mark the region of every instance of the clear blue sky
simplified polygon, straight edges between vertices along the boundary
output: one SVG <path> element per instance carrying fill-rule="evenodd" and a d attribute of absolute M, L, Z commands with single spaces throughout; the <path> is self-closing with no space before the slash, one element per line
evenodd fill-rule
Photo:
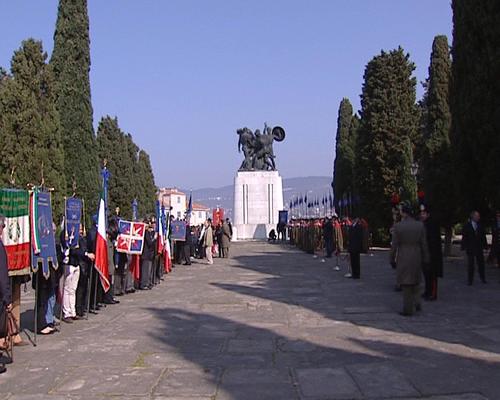
<path fill-rule="evenodd" d="M 91 82 L 95 127 L 102 115 L 118 116 L 121 129 L 132 134 L 135 141 L 151 155 L 156 181 L 161 186 L 173 185 L 187 188 L 214 187 L 230 184 L 241 161 L 237 148 L 236 129 L 243 126 L 261 129 L 265 120 L 271 125 L 283 125 L 288 139 L 275 145 L 278 167 L 283 177 L 331 175 L 334 155 L 334 139 L 338 106 L 342 97 L 348 97 L 358 109 L 364 68 L 367 62 L 382 49 L 389 50 L 401 45 L 417 65 L 416 75 L 419 82 L 426 78 L 432 41 L 435 34 L 447 34 L 451 44 L 452 17 L 450 0 L 210 0 L 89 0 L 92 67 Z M 57 0 L 1 0 L 0 5 L 2 20 L 0 27 L 0 66 L 9 67 L 12 53 L 26 37 L 41 39 L 50 56 L 57 10 Z M 419 83 L 418 96 L 423 92 Z"/>

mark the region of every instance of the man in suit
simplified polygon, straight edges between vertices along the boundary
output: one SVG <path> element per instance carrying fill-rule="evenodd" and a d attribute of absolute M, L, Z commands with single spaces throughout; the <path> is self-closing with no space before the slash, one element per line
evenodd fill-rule
<path fill-rule="evenodd" d="M 8 275 L 8 265 L 7 254 L 1 239 L 5 225 L 5 217 L 0 214 L 0 319 L 1 317 L 0 326 L 0 335 L 2 338 L 0 344 L 0 349 L 6 344 L 2 342 L 6 332 L 2 332 L 7 328 L 4 324 L 6 312 L 12 310 L 12 297 L 10 285 L 10 279 Z M 4 373 L 6 369 L 4 364 L 0 364 L 0 373 Z"/>
<path fill-rule="evenodd" d="M 426 265 L 424 269 L 425 285 L 424 299 L 429 300 L 437 300 L 438 277 L 443 277 L 443 260 L 441 238 L 440 228 L 439 225 L 431 216 L 428 206 L 422 204 L 420 208 L 420 219 L 424 224 L 426 231 L 426 236 L 429 249 L 430 263 Z"/>
<path fill-rule="evenodd" d="M 360 279 L 360 255 L 363 250 L 363 227 L 359 218 L 355 218 L 349 228 L 349 240 L 348 249 L 350 256 L 352 279 Z"/>
<path fill-rule="evenodd" d="M 404 316 L 412 316 L 414 312 L 421 310 L 419 287 L 422 275 L 422 266 L 429 263 L 429 254 L 425 228 L 423 223 L 412 218 L 412 210 L 410 204 L 403 204 L 401 207 L 401 221 L 394 226 L 390 256 L 391 264 L 396 267 L 397 280 L 397 284 L 401 286 L 403 293 L 403 310 L 400 314 Z"/>
<path fill-rule="evenodd" d="M 463 229 L 461 246 L 462 250 L 466 252 L 468 263 L 468 286 L 472 285 L 474 276 L 475 262 L 477 262 L 479 275 L 482 282 L 486 284 L 485 272 L 484 251 L 487 247 L 486 235 L 483 227 L 480 221 L 480 215 L 478 211 L 473 211 L 470 215 L 470 219 L 465 225 Z"/>

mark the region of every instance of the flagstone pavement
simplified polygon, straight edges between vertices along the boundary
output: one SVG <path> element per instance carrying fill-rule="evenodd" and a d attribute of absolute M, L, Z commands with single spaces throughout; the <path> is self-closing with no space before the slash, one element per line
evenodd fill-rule
<path fill-rule="evenodd" d="M 445 262 L 445 279 L 441 280 L 439 302 L 425 303 L 423 311 L 414 318 L 398 316 L 402 303 L 401 294 L 394 291 L 394 271 L 389 267 L 387 251 L 378 251 L 362 257 L 362 280 L 356 281 L 344 278 L 346 259 L 341 260 L 343 271 L 334 271 L 334 259 L 314 258 L 287 245 L 250 242 L 233 244 L 231 259 L 216 259 L 212 266 L 199 263 L 177 267 L 159 287 L 121 298 L 121 304 L 110 306 L 88 320 L 62 326 L 58 334 L 39 338 L 37 347 L 28 346 L 16 349 L 14 362 L 0 378 L 0 400 L 41 399 L 207 400 L 286 399 L 320 400 L 333 399 L 398 399 L 469 400 L 500 399 L 500 294 L 499 271 L 491 266 L 487 269 L 489 284 L 477 282 L 471 287 L 465 286 L 465 265 L 459 256 Z M 27 293 L 24 302 L 26 319 L 34 302 Z"/>

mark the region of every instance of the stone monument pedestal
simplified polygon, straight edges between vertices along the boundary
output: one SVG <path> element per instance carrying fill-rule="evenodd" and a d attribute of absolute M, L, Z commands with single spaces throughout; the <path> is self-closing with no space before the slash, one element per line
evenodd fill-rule
<path fill-rule="evenodd" d="M 283 198 L 282 179 L 279 175 L 278 171 L 239 171 L 235 179 L 234 190 L 234 223 L 236 236 L 236 240 L 266 239 L 271 229 L 276 229 L 278 219 L 279 211 L 283 209 Z"/>

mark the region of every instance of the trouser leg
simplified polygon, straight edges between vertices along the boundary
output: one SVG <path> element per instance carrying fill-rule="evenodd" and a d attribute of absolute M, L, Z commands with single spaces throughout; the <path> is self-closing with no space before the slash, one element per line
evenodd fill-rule
<path fill-rule="evenodd" d="M 209 264 L 213 264 L 212 248 L 209 246 L 208 245 L 205 249 L 205 253 L 207 260 L 207 261 Z"/>
<path fill-rule="evenodd" d="M 76 312 L 78 316 L 83 316 L 86 305 L 86 299 L 87 289 L 88 277 L 86 273 L 83 273 L 82 267 L 80 267 L 80 273 L 76 291 Z"/>
<path fill-rule="evenodd" d="M 360 277 L 360 253 L 355 252 L 357 253 L 350 253 L 351 267 L 352 278 L 355 279 L 359 279 Z"/>
<path fill-rule="evenodd" d="M 414 312 L 414 289 L 413 285 L 400 285 L 402 286 L 403 298 L 403 313 L 408 315 L 412 315 Z"/>
<path fill-rule="evenodd" d="M 80 270 L 79 266 L 65 265 L 65 276 L 63 292 L 63 300 L 62 309 L 64 318 L 70 318 L 76 316 L 76 291 L 80 274 Z"/>
<path fill-rule="evenodd" d="M 485 266 L 484 255 L 481 249 L 480 251 L 476 256 L 477 258 L 478 270 L 480 278 L 483 282 L 486 281 L 485 274 Z"/>
<path fill-rule="evenodd" d="M 474 256 L 473 254 L 469 254 L 467 255 L 468 265 L 468 283 L 471 284 L 473 283 L 474 271 Z"/>

